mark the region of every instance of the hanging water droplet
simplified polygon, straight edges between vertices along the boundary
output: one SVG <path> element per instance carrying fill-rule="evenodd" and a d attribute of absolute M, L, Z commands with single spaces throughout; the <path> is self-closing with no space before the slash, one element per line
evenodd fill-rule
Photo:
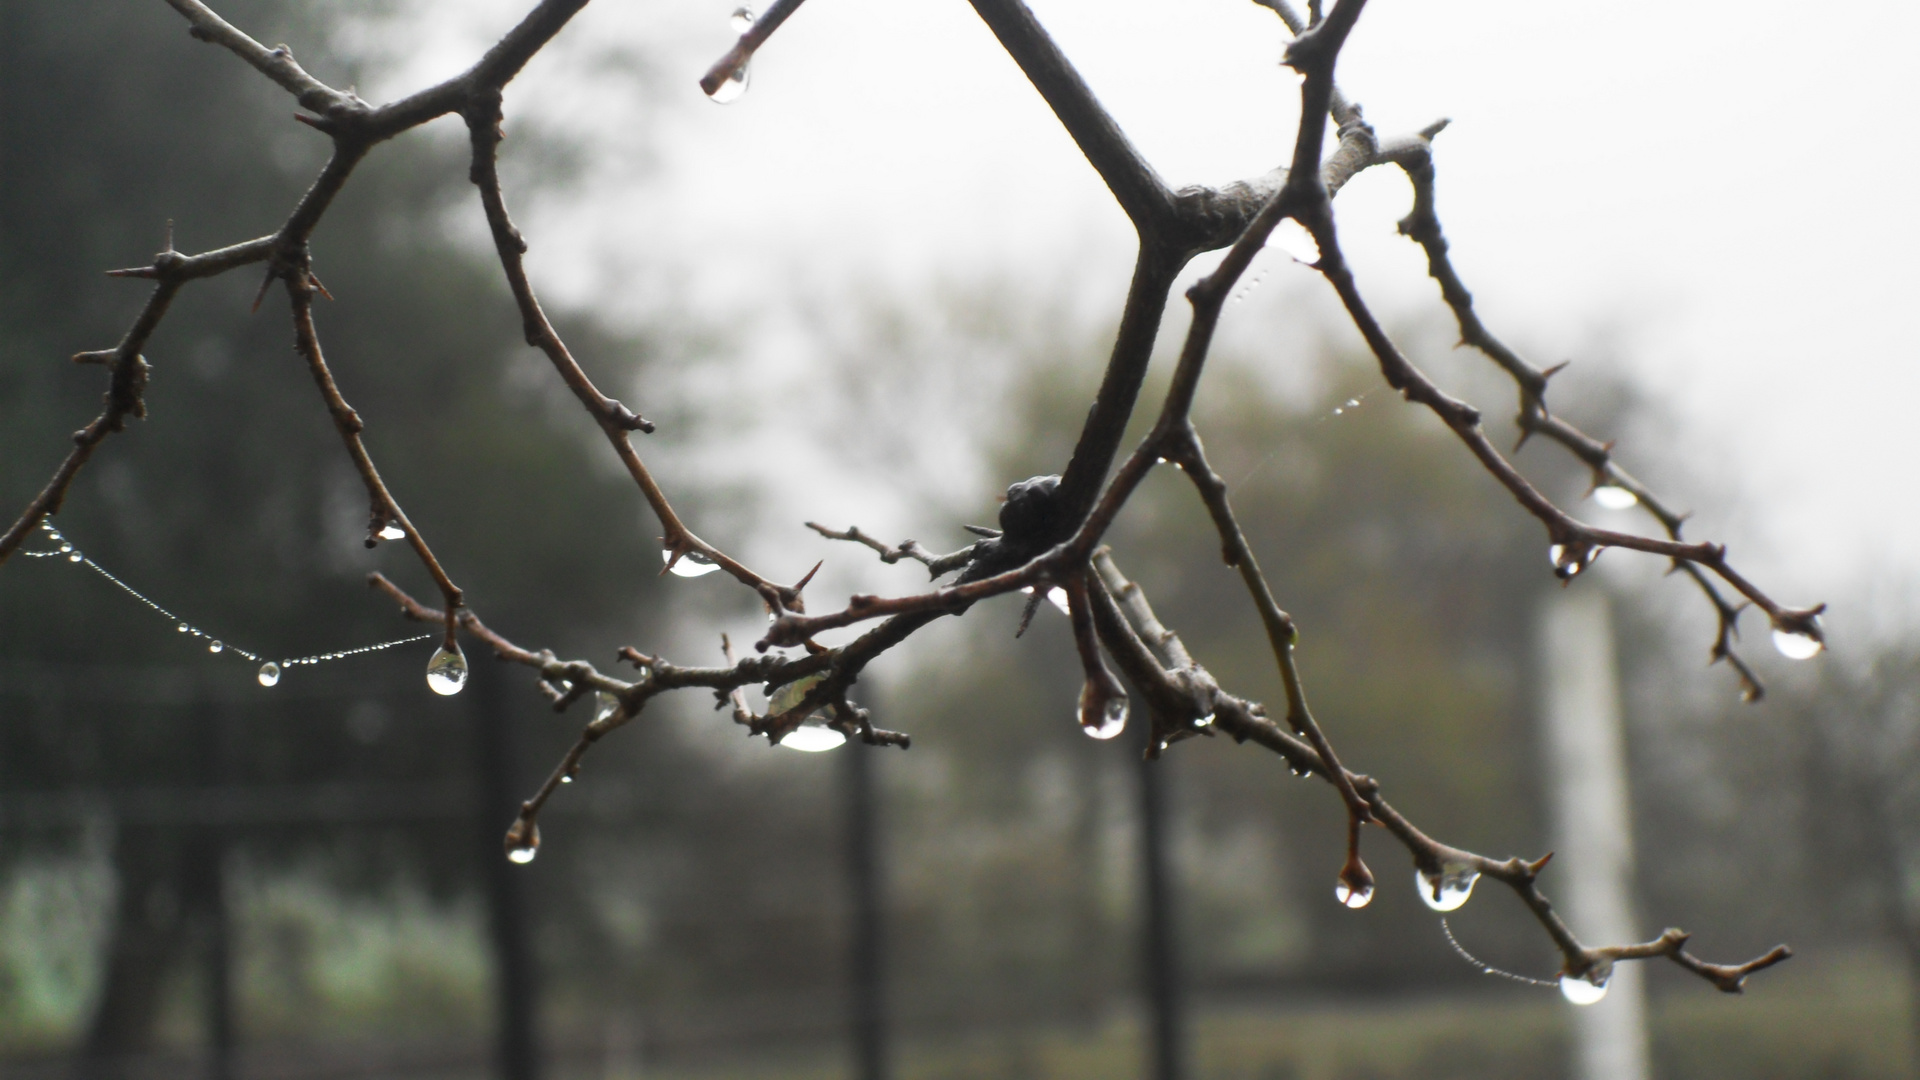
<path fill-rule="evenodd" d="M 1296 219 L 1288 218 L 1275 227 L 1268 240 L 1268 246 L 1276 247 L 1296 261 L 1309 266 L 1316 265 L 1320 258 L 1320 250 L 1310 231 Z"/>
<path fill-rule="evenodd" d="M 1576 977 L 1569 975 L 1562 975 L 1559 980 L 1559 986 L 1564 997 L 1573 1004 L 1583 1006 L 1595 1004 L 1605 997 L 1607 990 L 1607 979 L 1605 974 L 1599 974 L 1597 970 L 1586 977 Z M 1597 977 L 1599 981 L 1588 981 Z"/>
<path fill-rule="evenodd" d="M 1772 632 L 1772 637 L 1777 650 L 1785 657 L 1796 660 L 1804 660 L 1809 659 L 1821 652 L 1825 645 L 1820 639 L 1810 634 L 1776 628 Z"/>
<path fill-rule="evenodd" d="M 1089 724 L 1082 722 L 1082 730 L 1088 737 L 1098 740 L 1109 740 L 1116 737 L 1124 730 L 1129 714 L 1129 705 L 1125 694 L 1108 698 L 1095 723 Z"/>
<path fill-rule="evenodd" d="M 1216 719 L 1215 713 L 1210 712 L 1194 721 L 1193 726 L 1196 728 L 1203 728 L 1208 727 L 1214 724 Z"/>
<path fill-rule="evenodd" d="M 1458 909 L 1468 900 L 1480 874 L 1475 868 L 1463 863 L 1448 863 L 1443 865 L 1439 873 L 1431 875 L 1416 870 L 1416 887 L 1422 900 L 1430 909 L 1440 912 L 1449 912 Z"/>
<path fill-rule="evenodd" d="M 191 628 L 188 624 L 182 622 L 176 628 L 178 632 L 185 633 L 189 632 Z"/>
<path fill-rule="evenodd" d="M 1356 408 L 1361 404 L 1358 398 L 1350 398 L 1344 403 L 1344 407 L 1349 409 Z"/>
<path fill-rule="evenodd" d="M 787 748 L 812 753 L 827 751 L 844 745 L 848 739 L 841 731 L 822 725 L 803 724 L 785 736 L 778 745 Z"/>
<path fill-rule="evenodd" d="M 381 539 L 390 541 L 404 539 L 407 534 L 398 524 L 390 522 L 379 531 L 378 535 Z"/>
<path fill-rule="evenodd" d="M 1586 569 L 1597 555 L 1596 549 L 1574 549 L 1558 543 L 1549 546 L 1549 556 L 1555 575 L 1563 580 L 1571 579 Z"/>
<path fill-rule="evenodd" d="M 1336 883 L 1335 895 L 1338 902 L 1350 909 L 1359 909 L 1369 905 L 1374 891 L 1371 884 L 1364 884 L 1357 888 L 1342 880 Z"/>
<path fill-rule="evenodd" d="M 742 6 L 735 8 L 730 17 L 730 26 L 736 34 L 744 34 L 754 26 L 756 16 L 753 10 L 748 7 Z"/>
<path fill-rule="evenodd" d="M 79 563 L 83 561 L 84 557 L 83 553 L 77 550 L 72 550 L 68 557 L 68 561 L 75 563 Z"/>
<path fill-rule="evenodd" d="M 59 551 L 64 554 L 72 552 L 74 549 L 73 545 L 69 542 L 64 542 L 59 546 Z"/>
<path fill-rule="evenodd" d="M 621 706 L 620 700 L 611 693 L 604 691 L 600 691 L 596 693 L 594 718 L 594 723 L 603 723 L 613 717 L 619 710 Z"/>
<path fill-rule="evenodd" d="M 209 642 L 207 650 L 211 653 L 217 654 L 223 651 L 224 645 L 221 641 L 214 639 Z"/>
<path fill-rule="evenodd" d="M 513 863 L 524 865 L 535 860 L 541 840 L 538 825 L 523 819 L 517 819 L 505 836 L 506 857 Z"/>
<path fill-rule="evenodd" d="M 275 687 L 280 680 L 282 670 L 280 665 L 275 662 L 269 661 L 262 664 L 258 672 L 257 678 L 260 685 L 264 687 Z"/>
<path fill-rule="evenodd" d="M 468 664 L 457 644 L 450 650 L 444 647 L 438 648 L 432 656 L 426 670 L 426 681 L 431 691 L 443 696 L 450 696 L 461 692 L 468 677 Z"/>
<path fill-rule="evenodd" d="M 1626 510 L 1638 504 L 1638 498 L 1632 491 L 1616 485 L 1608 484 L 1596 487 L 1592 493 L 1593 500 L 1604 508 L 1611 510 Z"/>
<path fill-rule="evenodd" d="M 670 547 L 662 551 L 663 563 L 671 563 L 670 569 L 674 575 L 689 578 L 700 577 L 719 569 L 719 565 L 702 553 L 691 551 L 682 556 L 678 561 L 673 561 L 673 552 Z"/>
<path fill-rule="evenodd" d="M 1062 587 L 1054 586 L 1047 591 L 1046 599 L 1063 614 L 1071 614 L 1071 610 L 1068 595 Z"/>
<path fill-rule="evenodd" d="M 748 63 L 743 63 L 727 75 L 714 89 L 709 95 L 711 101 L 720 104 L 728 104 L 740 98 L 747 90 L 750 76 Z"/>

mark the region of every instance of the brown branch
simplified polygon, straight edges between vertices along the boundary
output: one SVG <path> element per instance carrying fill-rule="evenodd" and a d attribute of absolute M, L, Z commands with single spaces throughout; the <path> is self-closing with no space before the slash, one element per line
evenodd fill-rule
<path fill-rule="evenodd" d="M 747 66 L 759 48 L 800 5 L 803 0 L 776 0 L 765 12 L 757 16 L 729 50 L 709 68 L 699 81 L 702 90 L 710 97 L 716 95 L 724 84 L 735 79 L 744 79 Z"/>
<path fill-rule="evenodd" d="M 882 562 L 891 565 L 907 557 L 920 562 L 928 568 L 930 579 L 937 579 L 945 574 L 964 567 L 973 558 L 977 544 L 943 555 L 934 555 L 914 540 L 906 540 L 893 548 L 852 526 L 843 532 L 838 532 L 813 522 L 805 522 L 806 526 L 826 538 L 862 544 L 877 552 Z"/>
<path fill-rule="evenodd" d="M 1268 720 L 1260 706 L 1222 691 L 1203 668 L 1189 660 L 1179 669 L 1165 668 L 1148 653 L 1145 642 L 1158 640 L 1177 647 L 1178 639 L 1159 622 L 1142 590 L 1120 572 L 1108 551 L 1095 556 L 1102 593 L 1126 597 L 1125 605 L 1113 604 L 1112 613 L 1126 618 L 1125 634 L 1103 630 L 1103 639 L 1126 675 L 1149 701 L 1171 701 L 1198 688 L 1210 699 L 1199 704 L 1213 719 L 1208 728 L 1221 730 L 1239 742 L 1253 741 L 1283 756 L 1297 775 L 1319 775 L 1342 793 L 1351 788 L 1365 797 L 1371 820 L 1384 828 L 1407 849 L 1421 875 L 1435 876 L 1463 868 L 1507 885 L 1540 924 L 1562 956 L 1564 974 L 1577 978 L 1598 978 L 1603 983 L 1614 961 L 1665 957 L 1709 981 L 1724 992 L 1739 992 L 1747 975 L 1790 958 L 1791 950 L 1783 945 L 1743 964 L 1730 966 L 1707 963 L 1685 952 L 1686 933 L 1671 929 L 1654 942 L 1636 945 L 1585 947 L 1560 917 L 1536 881 L 1552 856 L 1530 862 L 1517 858 L 1498 860 L 1440 843 L 1422 832 L 1387 802 L 1376 779 L 1341 769 L 1336 773 L 1320 750 Z M 1350 832 L 1350 862 L 1342 874 L 1343 882 L 1354 865 Z M 1184 657 L 1184 646 L 1169 651 Z"/>

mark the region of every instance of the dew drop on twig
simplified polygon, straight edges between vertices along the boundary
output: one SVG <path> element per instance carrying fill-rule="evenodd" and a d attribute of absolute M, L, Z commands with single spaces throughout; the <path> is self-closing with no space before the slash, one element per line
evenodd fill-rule
<path fill-rule="evenodd" d="M 1785 657 L 1796 660 L 1810 659 L 1822 651 L 1824 647 L 1822 641 L 1810 634 L 1776 628 L 1771 632 L 1776 649 Z"/>
<path fill-rule="evenodd" d="M 1607 980 L 1605 976 L 1600 976 L 1597 982 L 1591 980 L 1595 977 L 1591 974 L 1586 977 L 1576 977 L 1569 975 L 1562 975 L 1559 980 L 1559 987 L 1564 997 L 1573 1004 L 1583 1006 L 1595 1004 L 1605 997 L 1607 990 Z"/>
<path fill-rule="evenodd" d="M 732 30 L 739 35 L 743 35 L 752 28 L 756 19 L 754 11 L 750 7 L 742 6 L 736 8 L 732 13 L 729 20 Z"/>
<path fill-rule="evenodd" d="M 1632 491 L 1616 485 L 1606 484 L 1595 488 L 1592 493 L 1593 500 L 1607 510 L 1626 510 L 1638 504 L 1638 498 Z"/>
<path fill-rule="evenodd" d="M 1359 909 L 1368 905 L 1372 899 L 1374 890 L 1371 885 L 1362 885 L 1357 889 L 1342 879 L 1336 883 L 1335 895 L 1338 902 L 1350 909 Z"/>
<path fill-rule="evenodd" d="M 1416 887 L 1422 900 L 1430 909 L 1440 912 L 1450 912 L 1458 909 L 1468 900 L 1480 874 L 1469 865 L 1462 863 L 1449 863 L 1443 865 L 1437 874 L 1430 875 L 1416 870 Z"/>
<path fill-rule="evenodd" d="M 663 563 L 671 563 L 670 572 L 677 576 L 689 578 L 700 577 L 718 570 L 718 564 L 704 554 L 690 550 L 677 561 L 673 561 L 673 552 L 670 547 L 662 550 Z"/>
<path fill-rule="evenodd" d="M 802 724 L 784 737 L 778 745 L 787 748 L 812 753 L 824 752 L 844 745 L 847 740 L 843 733 L 833 728 L 816 724 Z"/>
<path fill-rule="evenodd" d="M 744 62 L 722 80 L 709 95 L 710 100 L 718 104 L 728 104 L 740 98 L 747 90 L 750 78 L 749 65 Z"/>
<path fill-rule="evenodd" d="M 517 820 L 507 833 L 505 842 L 507 858 L 513 863 L 523 865 L 531 863 L 537 855 L 541 840 L 538 826 L 524 820 Z"/>
<path fill-rule="evenodd" d="M 1118 736 L 1124 729 L 1129 716 L 1129 706 L 1127 698 L 1122 694 L 1108 699 L 1097 721 L 1090 724 L 1082 723 L 1082 730 L 1088 737 L 1098 740 L 1109 740 Z"/>
<path fill-rule="evenodd" d="M 378 534 L 381 539 L 390 541 L 404 539 L 407 534 L 399 525 L 390 522 L 381 529 Z"/>
<path fill-rule="evenodd" d="M 443 646 L 437 649 L 431 658 L 426 671 L 426 680 L 430 689 L 437 694 L 447 696 L 459 694 L 468 678 L 468 665 L 457 643 L 451 651 Z"/>

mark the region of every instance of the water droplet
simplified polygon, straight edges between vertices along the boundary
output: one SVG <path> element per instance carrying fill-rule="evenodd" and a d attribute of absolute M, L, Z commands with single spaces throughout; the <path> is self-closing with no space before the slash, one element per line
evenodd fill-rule
<path fill-rule="evenodd" d="M 719 104 L 728 104 L 740 98 L 747 90 L 750 76 L 748 64 L 743 62 L 739 67 L 730 72 L 726 78 L 718 84 L 709 96 L 712 101 Z"/>
<path fill-rule="evenodd" d="M 1356 408 L 1361 404 L 1358 398 L 1350 398 L 1344 403 L 1344 407 L 1349 409 Z"/>
<path fill-rule="evenodd" d="M 58 549 L 62 553 L 70 553 L 75 549 L 70 542 L 63 542 Z"/>
<path fill-rule="evenodd" d="M 847 738 L 842 732 L 824 725 L 804 724 L 785 736 L 778 745 L 791 749 L 814 753 L 831 750 L 846 744 Z"/>
<path fill-rule="evenodd" d="M 390 541 L 404 539 L 407 534 L 399 525 L 390 522 L 381 529 L 378 534 L 381 539 Z"/>
<path fill-rule="evenodd" d="M 457 644 L 450 650 L 444 647 L 436 649 L 426 669 L 426 681 L 431 691 L 443 696 L 450 696 L 461 692 L 468 677 L 468 664 Z"/>
<path fill-rule="evenodd" d="M 1772 632 L 1772 637 L 1777 650 L 1788 659 L 1801 660 L 1809 659 L 1821 652 L 1825 645 L 1820 639 L 1810 634 L 1776 628 Z"/>
<path fill-rule="evenodd" d="M 570 784 L 574 782 L 575 776 L 570 772 L 562 775 L 560 783 L 564 784 Z"/>
<path fill-rule="evenodd" d="M 813 674 L 787 684 L 777 690 L 769 700 L 768 713 L 775 716 L 788 712 L 798 707 L 807 694 L 825 678 L 824 674 Z"/>
<path fill-rule="evenodd" d="M 1375 891 L 1369 883 L 1356 889 L 1343 880 L 1337 883 L 1335 893 L 1337 901 L 1349 909 L 1361 909 L 1369 904 Z"/>
<path fill-rule="evenodd" d="M 1600 550 L 1593 548 L 1575 549 L 1556 543 L 1549 547 L 1549 556 L 1555 575 L 1563 580 L 1571 579 L 1586 569 L 1597 557 Z"/>
<path fill-rule="evenodd" d="M 535 860 L 541 840 L 538 825 L 523 819 L 517 819 L 505 836 L 506 857 L 513 863 L 523 865 L 530 863 Z"/>
<path fill-rule="evenodd" d="M 210 641 L 208 645 L 208 652 L 217 654 L 223 651 L 225 645 L 220 641 L 216 639 Z"/>
<path fill-rule="evenodd" d="M 1063 588 L 1056 586 L 1049 589 L 1046 595 L 1047 600 L 1062 613 L 1070 615 L 1071 611 L 1068 595 Z"/>
<path fill-rule="evenodd" d="M 1208 727 L 1214 724 L 1217 716 L 1211 712 L 1194 721 L 1193 726 L 1196 728 L 1203 728 Z"/>
<path fill-rule="evenodd" d="M 1611 510 L 1626 510 L 1638 504 L 1638 497 L 1631 491 L 1619 486 L 1609 484 L 1596 487 L 1592 493 L 1593 500 L 1604 508 Z"/>
<path fill-rule="evenodd" d="M 1578 978 L 1568 975 L 1562 975 L 1559 980 L 1559 986 L 1564 997 L 1573 1004 L 1583 1006 L 1595 1004 L 1605 996 L 1607 991 L 1607 976 L 1596 971 L 1586 977 Z M 1588 981 L 1597 977 L 1598 981 Z"/>
<path fill-rule="evenodd" d="M 602 723 L 612 718 L 619 710 L 621 706 L 620 700 L 612 694 L 605 691 L 600 691 L 596 693 L 594 715 L 593 719 L 595 723 Z"/>
<path fill-rule="evenodd" d="M 671 571 L 674 575 L 689 578 L 700 577 L 719 569 L 718 564 L 703 554 L 691 551 L 684 555 L 677 561 L 673 561 L 673 553 L 671 547 L 662 551 L 663 563 L 671 563 Z"/>
<path fill-rule="evenodd" d="M 77 550 L 73 550 L 68 556 L 68 561 L 75 563 L 79 563 L 83 561 L 84 557 L 82 553 Z"/>
<path fill-rule="evenodd" d="M 748 7 L 742 6 L 735 8 L 730 17 L 730 26 L 736 34 L 744 34 L 754 26 L 756 16 L 753 10 Z"/>
<path fill-rule="evenodd" d="M 178 632 L 185 633 L 189 632 L 191 628 L 189 625 L 183 622 L 179 624 L 176 628 Z"/>
<path fill-rule="evenodd" d="M 257 678 L 260 685 L 264 687 L 273 687 L 280 681 L 282 668 L 278 663 L 269 661 L 262 664 L 259 669 Z"/>
<path fill-rule="evenodd" d="M 1468 900 L 1480 873 L 1465 863 L 1446 863 L 1438 874 L 1430 875 L 1416 870 L 1416 887 L 1422 900 L 1430 909 L 1440 912 L 1449 912 L 1458 909 Z"/>
<path fill-rule="evenodd" d="M 1129 714 L 1129 705 L 1125 694 L 1108 698 L 1095 723 L 1088 724 L 1082 721 L 1082 730 L 1088 737 L 1098 740 L 1109 740 L 1116 737 L 1124 730 Z"/>
<path fill-rule="evenodd" d="M 1272 232 L 1267 243 L 1279 249 L 1296 261 L 1309 266 L 1315 265 L 1320 260 L 1320 252 L 1317 243 L 1309 231 L 1297 219 L 1289 218 L 1280 223 Z"/>

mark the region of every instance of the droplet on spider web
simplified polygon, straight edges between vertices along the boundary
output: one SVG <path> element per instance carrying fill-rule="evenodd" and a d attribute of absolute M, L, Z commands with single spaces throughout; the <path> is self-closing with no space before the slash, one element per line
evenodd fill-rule
<path fill-rule="evenodd" d="M 223 643 L 217 639 L 209 641 L 208 650 L 211 653 L 217 654 L 223 651 L 225 647 Z"/>
<path fill-rule="evenodd" d="M 736 8 L 732 13 L 729 20 L 730 26 L 736 34 L 743 35 L 754 26 L 756 18 L 755 12 L 749 7 L 743 6 Z"/>
<path fill-rule="evenodd" d="M 282 672 L 281 666 L 275 662 L 269 661 L 262 664 L 258 671 L 257 680 L 262 687 L 275 687 L 280 680 Z"/>
<path fill-rule="evenodd" d="M 1466 863 L 1448 863 L 1442 865 L 1438 873 L 1430 875 L 1416 870 L 1416 887 L 1422 900 L 1430 909 L 1440 912 L 1449 912 L 1458 909 L 1468 900 L 1480 873 Z"/>
<path fill-rule="evenodd" d="M 183 633 L 187 633 L 191 631 L 191 627 L 186 622 L 180 622 L 176 628 L 177 632 Z"/>
<path fill-rule="evenodd" d="M 728 104 L 740 98 L 747 90 L 750 78 L 749 65 L 744 61 L 730 72 L 718 83 L 709 95 L 710 100 L 719 104 Z"/>
<path fill-rule="evenodd" d="M 673 561 L 673 549 L 667 548 L 662 551 L 663 563 L 669 563 L 672 574 L 682 577 L 691 578 L 703 576 L 719 569 L 718 564 L 705 555 L 695 551 L 689 551 L 677 561 Z"/>
<path fill-rule="evenodd" d="M 463 654 L 457 644 L 450 650 L 444 646 L 437 649 L 431 658 L 426 670 L 426 681 L 431 691 L 443 696 L 451 696 L 460 693 L 468 677 L 468 666 Z"/>
<path fill-rule="evenodd" d="M 64 542 L 59 546 L 59 551 L 64 554 L 72 552 L 74 550 L 74 546 L 69 542 Z"/>
<path fill-rule="evenodd" d="M 1810 634 L 1775 628 L 1772 633 L 1773 640 L 1777 650 L 1785 657 L 1796 660 L 1805 660 L 1813 657 L 1823 650 L 1824 646 L 1820 639 Z"/>
<path fill-rule="evenodd" d="M 1603 508 L 1611 510 L 1626 510 L 1638 504 L 1638 498 L 1632 491 L 1617 485 L 1608 484 L 1596 487 L 1592 493 L 1593 500 Z"/>
<path fill-rule="evenodd" d="M 1573 1004 L 1583 1006 L 1595 1004 L 1605 997 L 1607 990 L 1607 979 L 1605 975 L 1597 976 L 1590 972 L 1586 977 L 1576 977 L 1569 975 L 1562 975 L 1559 980 L 1559 986 L 1564 997 Z"/>
<path fill-rule="evenodd" d="M 1321 255 L 1317 242 L 1309 231 L 1297 219 L 1287 218 L 1273 229 L 1266 246 L 1275 247 L 1302 264 L 1310 266 L 1317 264 Z"/>
<path fill-rule="evenodd" d="M 381 529 L 378 534 L 379 538 L 390 541 L 404 539 L 407 534 L 399 525 L 390 522 Z"/>

